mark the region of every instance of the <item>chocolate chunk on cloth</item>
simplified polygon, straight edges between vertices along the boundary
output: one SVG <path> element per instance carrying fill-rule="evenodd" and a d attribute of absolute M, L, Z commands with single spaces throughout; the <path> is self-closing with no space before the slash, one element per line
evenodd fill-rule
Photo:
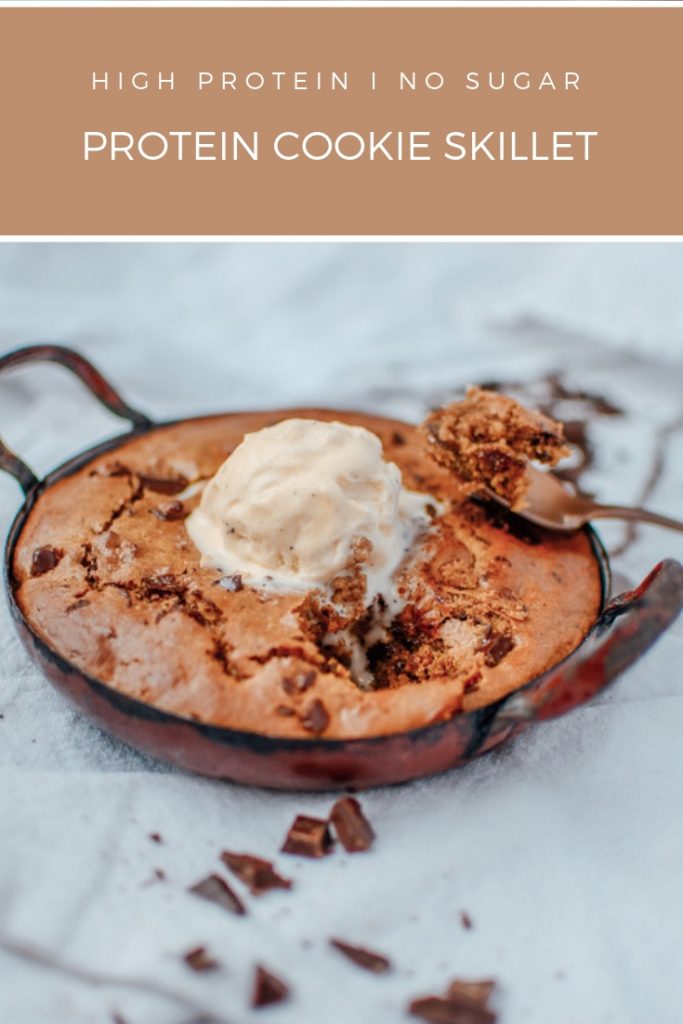
<path fill-rule="evenodd" d="M 474 1003 L 433 996 L 417 999 L 410 1003 L 408 1011 L 411 1015 L 419 1018 L 431 1024 L 496 1024 L 497 1017 L 493 1012 Z"/>
<path fill-rule="evenodd" d="M 286 983 L 262 966 L 258 964 L 255 970 L 251 999 L 251 1006 L 256 1009 L 284 1001 L 289 997 L 290 991 Z"/>
<path fill-rule="evenodd" d="M 192 886 L 188 891 L 208 901 L 215 903 L 222 908 L 236 915 L 246 915 L 246 908 L 238 896 L 220 876 L 213 874 Z"/>
<path fill-rule="evenodd" d="M 363 947 L 358 947 L 345 942 L 342 940 L 332 938 L 329 943 L 356 965 L 372 973 L 385 973 L 391 969 L 391 961 L 386 957 L 381 954 L 374 952 Z"/>
<path fill-rule="evenodd" d="M 291 889 L 292 881 L 281 876 L 276 872 L 271 862 L 249 854 L 237 853 L 225 850 L 221 855 L 221 859 L 228 869 L 241 881 L 247 886 L 252 894 L 257 896 L 273 889 Z"/>
<path fill-rule="evenodd" d="M 364 815 L 359 802 L 354 797 L 345 797 L 340 799 L 334 804 L 330 816 L 330 821 L 335 831 L 337 836 L 347 852 L 351 853 L 367 851 L 371 846 L 375 837 L 374 831 Z"/>
<path fill-rule="evenodd" d="M 496 984 L 492 979 L 469 981 L 454 979 L 448 987 L 445 997 L 429 996 L 416 999 L 410 1003 L 408 1009 L 409 1013 L 431 1024 L 496 1024 L 497 1016 L 487 1005 Z"/>
<path fill-rule="evenodd" d="M 298 815 L 292 824 L 280 852 L 313 858 L 319 858 L 331 852 L 333 844 L 327 821 L 302 815 Z"/>
<path fill-rule="evenodd" d="M 221 964 L 209 954 L 204 946 L 199 946 L 185 953 L 183 958 L 186 964 L 193 970 L 200 973 L 218 969 Z"/>

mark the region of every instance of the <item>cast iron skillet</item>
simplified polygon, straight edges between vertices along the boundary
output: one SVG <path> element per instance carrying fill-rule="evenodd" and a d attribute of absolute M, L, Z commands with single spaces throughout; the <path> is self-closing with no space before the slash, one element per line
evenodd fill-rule
<path fill-rule="evenodd" d="M 17 350 L 0 358 L 0 371 L 42 359 L 60 363 L 81 379 L 95 397 L 114 414 L 130 422 L 130 430 L 88 450 L 54 470 L 42 481 L 0 441 L 0 467 L 16 478 L 26 497 L 11 527 L 5 548 L 4 567 L 12 616 L 24 647 L 54 685 L 100 726 L 136 748 L 187 769 L 211 776 L 277 788 L 316 789 L 371 786 L 408 780 L 462 764 L 518 734 L 534 721 L 557 717 L 589 700 L 643 654 L 674 620 L 683 606 L 683 566 L 671 559 L 658 564 L 637 589 L 608 600 L 609 568 L 607 557 L 594 531 L 587 531 L 602 577 L 602 610 L 586 640 L 562 662 L 497 703 L 472 712 L 455 714 L 452 719 L 400 734 L 353 740 L 285 739 L 203 724 L 158 709 L 114 690 L 74 666 L 39 637 L 26 620 L 15 599 L 12 571 L 14 549 L 31 509 L 40 493 L 103 453 L 114 450 L 134 436 L 154 431 L 159 426 L 128 406 L 86 358 L 58 345 L 37 345 Z"/>

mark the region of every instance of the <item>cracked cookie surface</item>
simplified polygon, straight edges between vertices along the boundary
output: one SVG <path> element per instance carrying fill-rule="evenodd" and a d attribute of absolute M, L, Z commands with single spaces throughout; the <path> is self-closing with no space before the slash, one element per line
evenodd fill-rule
<path fill-rule="evenodd" d="M 392 420 L 313 409 L 209 417 L 154 429 L 99 457 L 47 489 L 37 500 L 16 546 L 13 570 L 16 599 L 31 625 L 50 647 L 88 674 L 133 697 L 184 717 L 265 734 L 305 738 L 350 738 L 406 731 L 497 700 L 563 658 L 578 644 L 594 622 L 600 603 L 600 571 L 585 534 L 563 536 L 544 533 L 498 510 L 470 502 L 451 474 L 428 458 L 418 429 Z M 334 602 L 318 591 L 307 595 L 265 593 L 202 565 L 187 532 L 183 521 L 198 502 L 202 483 L 211 477 L 245 434 L 293 415 L 327 420 L 338 419 L 369 428 L 382 439 L 386 457 L 398 464 L 407 487 L 433 494 L 441 505 L 430 526 L 396 576 L 403 607 L 386 629 L 376 635 L 352 573 L 336 582 Z M 349 635 L 363 641 L 371 682 L 359 687 L 348 648 Z"/>

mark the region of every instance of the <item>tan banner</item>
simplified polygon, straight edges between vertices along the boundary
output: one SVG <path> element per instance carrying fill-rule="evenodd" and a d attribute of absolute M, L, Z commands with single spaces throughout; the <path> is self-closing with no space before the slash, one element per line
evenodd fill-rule
<path fill-rule="evenodd" d="M 32 9 L 0 9 L 0 126 L 2 142 L 1 234 L 683 234 L 683 146 L 678 116 L 683 9 L 412 8 Z"/>

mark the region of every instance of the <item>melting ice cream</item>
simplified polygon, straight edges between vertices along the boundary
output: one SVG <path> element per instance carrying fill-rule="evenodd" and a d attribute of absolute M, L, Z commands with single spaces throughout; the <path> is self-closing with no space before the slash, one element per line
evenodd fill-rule
<path fill-rule="evenodd" d="M 191 538 L 202 554 L 202 563 L 230 574 L 239 574 L 245 582 L 280 589 L 305 590 L 326 585 L 352 566 L 362 563 L 367 580 L 368 599 L 387 590 L 391 579 L 416 535 L 430 521 L 425 509 L 434 498 L 404 489 L 398 467 L 384 459 L 380 438 L 365 428 L 339 423 L 294 418 L 246 435 L 205 487 L 201 501 L 186 523 Z"/>

